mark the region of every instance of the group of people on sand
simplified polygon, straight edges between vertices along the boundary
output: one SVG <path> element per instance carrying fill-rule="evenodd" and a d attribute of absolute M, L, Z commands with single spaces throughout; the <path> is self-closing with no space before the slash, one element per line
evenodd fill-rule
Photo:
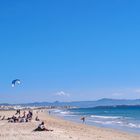
<path fill-rule="evenodd" d="M 21 117 L 21 111 L 18 109 L 15 114 L 14 116 L 13 114 L 13 116 L 6 119 L 7 120 L 9 121 L 7 122 L 15 123 L 20 122 L 18 123 L 26 122 L 30 122 L 32 120 L 33 116 L 33 112 L 29 110 L 28 113 L 25 111 L 23 113 Z M 54 131 L 50 129 L 48 129 L 46 128 L 44 122 L 42 121 L 38 126 L 37 128 L 33 130 L 34 132 L 37 131 Z M 35 121 L 40 121 L 40 118 L 39 120 L 38 115 L 35 117 Z M 82 122 L 85 123 L 85 117 L 81 117 Z M 1 120 L 5 120 L 5 116 L 3 116 Z M 36 113 L 38 114 L 38 112 Z M 1 119 L 1 115 L 0 117 Z M 49 113 L 50 115 L 50 112 Z"/>
<path fill-rule="evenodd" d="M 27 115 L 25 111 L 24 110 L 22 117 L 20 111 L 21 110 L 16 110 L 18 111 L 14 114 L 16 115 L 12 115 L 14 116 L 8 118 L 8 120 L 7 118 L 8 122 L 15 123 L 20 122 L 18 123 L 26 122 L 30 122 L 32 119 L 33 115 L 32 111 L 28 111 Z"/>
<path fill-rule="evenodd" d="M 7 120 L 9 121 L 7 122 L 16 123 L 21 123 L 30 122 L 33 118 L 33 112 L 29 110 L 27 113 L 25 110 L 21 116 L 21 112 L 19 108 L 17 111 L 16 109 L 16 113 L 11 117 L 9 117 L 6 119 L 4 115 L 3 117 L 1 116 L 0 115 L 1 120 Z M 33 130 L 34 132 L 39 131 L 52 131 L 54 130 L 48 129 L 45 127 L 45 123 L 42 121 L 38 126 L 37 128 Z M 39 117 L 38 119 L 38 114 L 35 118 L 35 121 L 40 121 Z"/>

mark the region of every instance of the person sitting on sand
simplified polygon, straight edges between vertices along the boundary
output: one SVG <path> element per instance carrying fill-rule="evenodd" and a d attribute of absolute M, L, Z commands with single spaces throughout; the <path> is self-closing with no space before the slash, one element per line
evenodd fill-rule
<path fill-rule="evenodd" d="M 35 121 L 39 121 L 41 120 L 37 117 L 39 116 L 36 116 Z"/>
<path fill-rule="evenodd" d="M 12 117 L 7 119 L 9 121 L 7 122 L 11 122 L 15 123 L 19 121 L 19 119 L 15 116 L 13 115 Z"/>
<path fill-rule="evenodd" d="M 23 114 L 22 118 L 25 118 L 26 116 L 26 111 L 24 111 Z"/>
<path fill-rule="evenodd" d="M 53 131 L 53 130 L 45 128 L 44 123 L 43 121 L 40 125 L 39 123 L 39 126 L 33 131 Z"/>
<path fill-rule="evenodd" d="M 4 115 L 1 120 L 5 120 L 5 115 Z"/>
<path fill-rule="evenodd" d="M 30 121 L 32 120 L 33 114 L 30 110 L 27 115 L 27 120 Z"/>
<path fill-rule="evenodd" d="M 27 117 L 21 117 L 19 120 L 20 123 L 25 123 L 29 121 L 25 118 Z"/>

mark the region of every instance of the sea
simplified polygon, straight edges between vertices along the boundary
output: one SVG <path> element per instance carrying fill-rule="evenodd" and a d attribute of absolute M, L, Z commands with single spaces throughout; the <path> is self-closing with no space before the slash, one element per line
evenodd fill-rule
<path fill-rule="evenodd" d="M 51 111 L 52 116 L 53 115 L 58 116 L 66 120 L 73 121 L 79 123 L 83 123 L 81 119 L 81 117 L 85 117 L 85 124 L 100 127 L 111 128 L 120 130 L 128 132 L 136 133 L 140 133 L 140 106 L 111 106 L 109 107 L 103 107 L 85 108 L 81 108 L 63 109 L 56 109 Z"/>

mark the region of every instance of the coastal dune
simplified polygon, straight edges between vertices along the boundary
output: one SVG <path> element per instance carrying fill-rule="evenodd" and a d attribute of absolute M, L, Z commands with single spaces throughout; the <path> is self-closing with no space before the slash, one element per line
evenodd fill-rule
<path fill-rule="evenodd" d="M 49 129 L 53 129 L 53 131 L 51 132 L 33 132 L 33 130 L 37 127 L 40 122 L 36 122 L 34 118 L 33 119 L 31 122 L 25 123 L 8 123 L 8 121 L 6 120 L 0 120 L 0 140 L 47 140 L 140 140 L 140 135 L 132 134 L 127 133 L 115 130 L 90 126 L 85 125 L 67 121 L 61 119 L 56 117 L 53 117 L 44 112 L 39 111 L 38 115 L 40 120 L 45 122 L 45 127 Z M 5 116 L 6 118 L 10 117 L 15 114 L 15 111 L 0 111 L 0 116 L 6 115 Z M 33 111 L 34 117 L 36 117 L 36 111 Z"/>

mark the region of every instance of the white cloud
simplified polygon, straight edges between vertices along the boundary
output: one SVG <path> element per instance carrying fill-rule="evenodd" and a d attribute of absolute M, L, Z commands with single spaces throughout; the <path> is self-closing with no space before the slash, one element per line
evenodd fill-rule
<path fill-rule="evenodd" d="M 70 95 L 70 94 L 63 92 L 65 91 L 62 91 L 58 92 L 54 95 L 58 96 L 62 96 L 69 97 Z"/>
<path fill-rule="evenodd" d="M 119 97 L 123 95 L 122 93 L 116 93 L 118 92 L 114 93 L 113 92 L 112 96 Z"/>
<path fill-rule="evenodd" d="M 140 89 L 135 89 L 134 92 L 136 93 L 140 93 Z"/>

